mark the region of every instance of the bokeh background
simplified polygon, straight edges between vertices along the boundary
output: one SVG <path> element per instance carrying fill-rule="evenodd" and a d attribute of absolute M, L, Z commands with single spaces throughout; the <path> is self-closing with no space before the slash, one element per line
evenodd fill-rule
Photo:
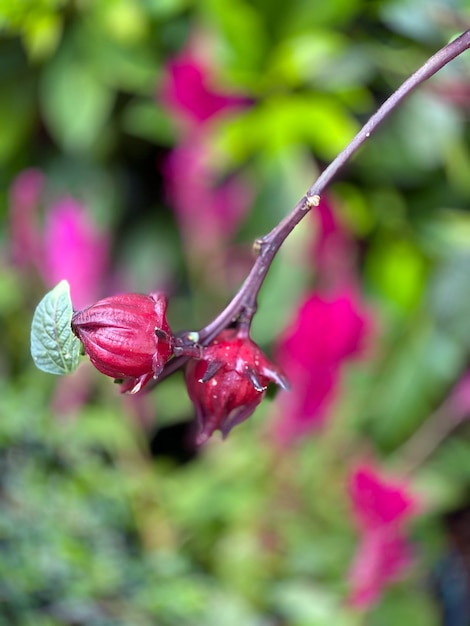
<path fill-rule="evenodd" d="M 252 262 L 252 243 L 285 216 L 321 171 L 398 85 L 447 41 L 470 26 L 468 0 L 128 0 L 6 0 L 0 8 L 0 624 L 23 626 L 351 626 L 362 625 L 467 626 L 470 622 L 470 377 L 468 366 L 470 351 L 470 53 L 464 54 L 405 101 L 331 185 L 319 206 L 295 229 L 276 258 L 260 296 L 252 337 L 290 376 L 292 392 L 270 393 L 251 419 L 235 429 L 224 443 L 218 436 L 196 449 L 194 416 L 180 371 L 146 394 L 130 399 L 85 360 L 71 377 L 57 378 L 35 370 L 29 351 L 30 322 L 37 302 L 59 279 L 68 278 L 76 309 L 116 292 L 164 290 L 169 296 L 169 322 L 174 330 L 196 330 L 209 322 L 236 292 Z"/>

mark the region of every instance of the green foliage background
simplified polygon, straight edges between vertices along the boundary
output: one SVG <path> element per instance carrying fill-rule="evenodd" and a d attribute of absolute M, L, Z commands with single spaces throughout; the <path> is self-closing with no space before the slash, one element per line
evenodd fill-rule
<path fill-rule="evenodd" d="M 35 165 L 46 173 L 51 194 L 65 192 L 84 200 L 100 224 L 113 235 L 113 267 L 128 274 L 134 291 L 148 291 L 164 283 L 175 286 L 169 316 L 173 329 L 197 328 L 208 322 L 235 291 L 236 284 L 215 284 L 200 268 L 188 267 L 173 215 L 166 204 L 158 166 L 176 141 L 174 126 L 156 97 L 165 62 L 179 51 L 192 31 L 203 32 L 216 51 L 220 81 L 257 100 L 256 106 L 222 120 L 207 138 L 226 155 L 219 175 L 241 168 L 256 182 L 256 200 L 236 243 L 247 246 L 288 212 L 316 176 L 316 164 L 328 163 L 376 108 L 425 59 L 470 24 L 470 11 L 466 0 L 289 0 L 206 0 L 0 1 L 0 208 L 2 252 L 0 274 L 0 624 L 27 626 L 202 625 L 309 626 L 370 624 L 384 626 L 404 620 L 425 626 L 439 624 L 439 610 L 427 582 L 447 544 L 441 514 L 465 504 L 470 474 L 470 443 L 465 423 L 413 475 L 426 506 L 413 531 L 420 559 L 406 583 L 398 584 L 367 615 L 345 607 L 348 569 L 357 541 L 343 487 L 349 461 L 371 450 L 392 468 L 401 469 L 401 448 L 445 398 L 469 359 L 470 176 L 468 97 L 461 106 L 449 86 L 469 91 L 470 55 L 464 55 L 403 104 L 331 187 L 344 221 L 361 244 L 361 284 L 376 314 L 381 339 L 371 360 L 349 369 L 343 399 L 326 434 L 306 439 L 292 454 L 280 459 L 268 443 L 270 399 L 223 444 L 217 440 L 182 463 L 169 454 L 152 455 L 159 430 L 188 423 L 193 414 L 179 374 L 136 404 L 120 397 L 108 379 L 88 370 L 89 398 L 77 414 L 63 414 L 53 402 L 57 380 L 36 370 L 28 352 L 31 316 L 45 289 L 38 277 L 26 276 L 8 262 L 8 186 L 19 171 Z M 262 293 L 253 335 L 268 350 L 292 313 L 300 295 L 313 284 L 314 271 L 297 254 L 309 227 L 303 224 L 278 256 Z M 84 389 L 78 377 L 70 386 Z"/>

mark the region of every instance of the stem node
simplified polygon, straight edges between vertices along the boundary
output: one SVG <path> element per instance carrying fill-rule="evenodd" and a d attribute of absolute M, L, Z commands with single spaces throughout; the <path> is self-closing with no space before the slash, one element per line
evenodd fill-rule
<path fill-rule="evenodd" d="M 265 242 L 264 243 L 264 238 L 258 238 L 254 241 L 253 246 L 253 248 L 252 248 L 254 256 L 257 257 L 262 253 L 262 249 Z"/>
<path fill-rule="evenodd" d="M 302 208 L 306 211 L 311 209 L 311 208 L 319 206 L 320 200 L 320 195 L 316 194 L 311 195 L 307 194 L 306 197 L 305 202 Z"/>

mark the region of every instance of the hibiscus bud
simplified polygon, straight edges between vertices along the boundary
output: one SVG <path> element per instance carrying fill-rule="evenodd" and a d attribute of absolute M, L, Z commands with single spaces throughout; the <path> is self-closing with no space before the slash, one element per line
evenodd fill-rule
<path fill-rule="evenodd" d="M 268 383 L 273 382 L 287 390 L 289 384 L 282 372 L 270 362 L 257 345 L 247 336 L 246 332 L 235 329 L 223 330 L 207 347 L 202 349 L 201 360 L 191 359 L 186 368 L 186 382 L 189 395 L 195 405 L 199 427 L 199 433 L 196 440 L 198 444 L 204 443 L 216 429 L 220 430 L 225 438 L 232 428 L 249 417 L 264 397 Z"/>
<path fill-rule="evenodd" d="M 85 309 L 74 313 L 71 324 L 73 331 L 81 341 L 85 351 L 94 366 L 101 372 L 106 375 L 122 381 L 121 392 L 138 393 L 151 378 L 157 378 L 172 353 L 173 340 L 171 331 L 166 319 L 167 300 L 162 293 L 153 293 L 149 295 L 135 294 L 123 294 L 106 298 Z"/>

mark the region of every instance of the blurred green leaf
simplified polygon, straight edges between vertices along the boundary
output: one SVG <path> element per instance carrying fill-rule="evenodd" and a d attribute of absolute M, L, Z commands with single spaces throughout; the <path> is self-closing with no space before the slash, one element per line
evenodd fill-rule
<path fill-rule="evenodd" d="M 113 455 L 134 450 L 136 445 L 135 433 L 132 428 L 132 424 L 128 423 L 123 419 L 121 414 L 116 413 L 116 406 L 104 407 L 96 407 L 90 406 L 83 409 L 80 417 L 80 421 L 68 425 L 67 430 L 70 436 L 78 443 L 84 447 L 99 447 Z"/>
<path fill-rule="evenodd" d="M 465 347 L 420 318 L 408 330 L 405 336 L 394 340 L 396 349 L 390 353 L 388 359 L 378 377 L 378 382 L 369 395 L 365 409 L 369 419 L 369 428 L 374 438 L 380 445 L 389 450 L 404 442 L 442 400 L 451 383 L 462 371 L 466 352 Z"/>
<path fill-rule="evenodd" d="M 31 353 L 36 366 L 47 373 L 62 375 L 73 372 L 78 365 L 80 353 L 80 341 L 73 333 L 70 325 L 73 311 L 70 295 L 70 288 L 68 282 L 63 280 L 54 289 L 47 293 L 38 305 L 33 316 L 31 331 Z"/>
<path fill-rule="evenodd" d="M 122 116 L 122 127 L 125 132 L 160 144 L 170 146 L 174 144 L 175 140 L 175 131 L 172 127 L 172 123 L 167 114 L 161 108 L 157 107 L 155 102 L 142 100 L 131 102 L 125 109 Z"/>
<path fill-rule="evenodd" d="M 86 58 L 86 65 L 93 73 L 97 81 L 109 88 L 116 89 L 136 94 L 141 94 L 146 98 L 156 96 L 154 92 L 158 74 L 162 71 L 160 65 L 161 61 L 154 50 L 144 45 L 140 40 L 136 42 L 125 42 L 115 41 L 104 33 L 93 19 L 89 19 L 77 32 L 76 36 L 78 45 L 84 58 Z"/>
<path fill-rule="evenodd" d="M 396 238 L 389 238 L 385 241 L 379 241 L 371 250 L 367 258 L 367 276 L 374 289 L 382 297 L 392 302 L 400 308 L 406 310 L 413 310 L 420 302 L 423 294 L 427 272 L 426 262 L 419 250 L 409 240 Z"/>
<path fill-rule="evenodd" d="M 147 32 L 147 18 L 146 13 L 141 3 L 133 0 L 114 0 L 113 2 L 97 3 L 93 14 L 94 18 L 97 22 L 101 32 L 105 35 L 110 35 L 112 39 L 124 43 L 131 43 L 142 40 L 145 36 Z"/>
<path fill-rule="evenodd" d="M 298 94 L 289 96 L 277 95 L 273 96 L 252 109 L 232 120 L 217 132 L 217 143 L 221 150 L 226 150 L 240 160 L 244 160 L 261 151 L 269 154 L 290 145 L 306 145 L 312 148 L 316 157 L 328 160 L 334 157 L 354 135 L 357 129 L 357 124 L 344 108 L 336 100 L 325 95 L 303 95 Z"/>
<path fill-rule="evenodd" d="M 398 32 L 424 42 L 433 42 L 438 38 L 439 32 L 432 6 L 427 0 L 395 0 L 394 2 L 386 3 L 381 8 L 381 13 L 386 23 L 392 28 Z"/>
<path fill-rule="evenodd" d="M 354 626 L 360 624 L 360 616 L 346 610 L 342 608 L 340 599 L 336 597 L 327 589 L 300 580 L 298 581 L 287 581 L 275 587 L 272 601 L 277 610 L 295 626 L 327 626 L 333 623 L 339 626 Z"/>
<path fill-rule="evenodd" d="M 20 83 L 17 81 L 1 81 L 0 100 L 0 164 L 6 165 L 17 155 L 24 141 L 33 127 L 34 117 L 34 84 L 26 78 Z"/>
<path fill-rule="evenodd" d="M 280 15 L 278 19 L 284 32 L 290 34 L 294 32 L 304 32 L 316 27 L 323 26 L 328 26 L 333 29 L 349 22 L 361 9 L 361 0 L 337 0 L 327 3 L 320 0 L 311 0 L 308 2 L 294 2 L 290 5 L 285 17 Z"/>
<path fill-rule="evenodd" d="M 371 69 L 371 65 L 367 55 L 359 50 L 352 47 L 346 38 L 337 32 L 318 30 L 290 38 L 283 39 L 273 51 L 270 66 L 267 74 L 273 84 L 284 83 L 292 87 L 299 87 L 305 84 L 309 85 L 313 84 L 321 91 L 327 91 L 334 86 L 339 86 L 343 92 L 348 85 L 356 86 L 367 77 Z"/>
<path fill-rule="evenodd" d="M 252 4 L 244 0 L 205 0 L 200 4 L 209 22 L 218 27 L 222 36 L 220 40 L 221 52 L 226 60 L 226 64 L 230 67 L 232 76 L 247 82 L 255 80 L 254 76 L 260 69 L 267 45 L 267 40 L 264 23 L 261 15 Z"/>
<path fill-rule="evenodd" d="M 426 172 L 435 170 L 446 161 L 446 156 L 463 131 L 463 118 L 456 108 L 424 91 L 418 91 L 411 95 L 387 122 L 384 128 L 375 134 L 373 139 L 361 155 L 361 162 L 368 174 L 373 176 L 376 183 L 395 181 L 398 185 L 417 183 L 425 178 Z M 381 163 L 381 168 L 374 167 L 379 158 Z"/>
<path fill-rule="evenodd" d="M 30 57 L 32 60 L 41 60 L 47 57 L 55 51 L 59 43 L 62 32 L 62 21 L 61 16 L 56 13 L 44 14 L 40 19 L 32 20 L 25 26 L 23 38 Z"/>
<path fill-rule="evenodd" d="M 77 59 L 70 58 L 69 55 L 59 55 L 47 67 L 42 77 L 40 94 L 43 113 L 49 130 L 55 139 L 66 152 L 81 152 L 91 150 L 98 142 L 109 116 L 113 102 L 113 95 L 107 86 L 96 78 L 92 71 Z"/>
<path fill-rule="evenodd" d="M 396 588 L 386 594 L 384 598 L 376 610 L 372 612 L 369 622 L 372 626 L 394 626 L 399 623 L 408 624 L 412 623 L 416 626 L 437 626 L 441 624 L 441 620 L 436 613 L 432 599 L 428 596 L 418 587 L 413 587 L 408 584 Z"/>
<path fill-rule="evenodd" d="M 185 9 L 194 2 L 192 0 L 142 0 L 149 14 L 160 19 L 166 19 L 171 17 Z"/>
<path fill-rule="evenodd" d="M 14 314 L 18 309 L 22 302 L 21 295 L 17 287 L 19 278 L 17 274 L 4 267 L 0 267 L 0 318 L 5 317 L 10 314 Z"/>
<path fill-rule="evenodd" d="M 468 287 L 468 278 L 470 266 L 470 256 L 465 248 L 451 253 L 438 268 L 432 282 L 430 292 L 430 303 L 436 316 L 437 321 L 442 331 L 448 334 L 468 349 L 470 345 L 470 328 L 468 323 L 470 312 L 470 295 Z M 461 236 L 466 232 L 461 230 Z"/>

